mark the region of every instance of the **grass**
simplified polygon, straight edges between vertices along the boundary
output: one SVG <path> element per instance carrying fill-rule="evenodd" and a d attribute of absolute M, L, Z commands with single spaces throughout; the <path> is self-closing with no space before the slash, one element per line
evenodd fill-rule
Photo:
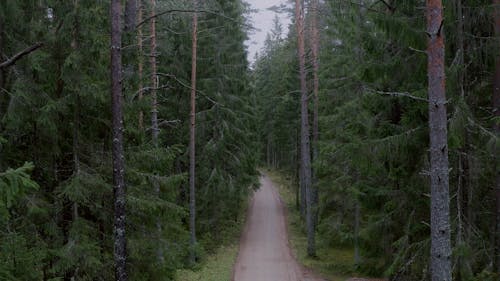
<path fill-rule="evenodd" d="M 232 270 L 238 251 L 238 243 L 235 242 L 231 244 L 222 246 L 213 254 L 207 257 L 198 270 L 189 270 L 185 269 L 177 271 L 176 278 L 177 281 L 231 281 L 232 275 Z"/>
<path fill-rule="evenodd" d="M 213 252 L 208 254 L 204 257 L 202 262 L 197 265 L 192 269 L 183 269 L 177 270 L 174 280 L 179 281 L 231 281 L 233 271 L 233 267 L 236 260 L 239 248 L 239 240 L 245 221 L 247 206 L 245 203 L 240 212 L 239 218 L 237 223 L 224 229 L 221 235 L 224 239 L 220 247 L 219 247 Z"/>
<path fill-rule="evenodd" d="M 327 279 L 333 281 L 343 281 L 348 279 L 354 275 L 354 249 L 323 247 L 321 241 L 317 236 L 317 258 L 309 258 L 306 251 L 307 247 L 307 237 L 301 221 L 300 214 L 296 208 L 295 201 L 296 196 L 295 191 L 292 187 L 292 181 L 277 171 L 266 171 L 266 173 L 276 185 L 283 200 L 287 206 L 288 212 L 288 218 L 289 238 L 291 247 L 294 254 L 300 263 L 314 272 Z"/>

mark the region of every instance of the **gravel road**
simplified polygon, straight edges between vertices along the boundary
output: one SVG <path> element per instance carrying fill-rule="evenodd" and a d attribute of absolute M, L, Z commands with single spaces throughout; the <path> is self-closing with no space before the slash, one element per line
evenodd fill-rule
<path fill-rule="evenodd" d="M 288 243 L 288 239 L 284 207 L 282 203 L 277 190 L 272 182 L 266 175 L 261 178 L 261 187 L 255 194 L 251 202 L 245 228 L 241 240 L 239 254 L 234 269 L 234 276 L 233 281 L 324 281 L 312 276 L 298 264 L 292 254 Z"/>

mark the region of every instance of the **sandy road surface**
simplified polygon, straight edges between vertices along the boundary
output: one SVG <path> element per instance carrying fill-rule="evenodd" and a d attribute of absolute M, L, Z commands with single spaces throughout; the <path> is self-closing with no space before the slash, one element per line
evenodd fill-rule
<path fill-rule="evenodd" d="M 255 194 L 250 206 L 247 220 L 244 232 L 241 241 L 239 254 L 234 269 L 234 277 L 233 281 L 320 281 L 323 279 L 318 279 L 311 276 L 299 266 L 292 254 L 288 244 L 288 240 L 284 209 L 277 191 L 270 179 L 266 175 L 261 178 L 261 187 Z"/>

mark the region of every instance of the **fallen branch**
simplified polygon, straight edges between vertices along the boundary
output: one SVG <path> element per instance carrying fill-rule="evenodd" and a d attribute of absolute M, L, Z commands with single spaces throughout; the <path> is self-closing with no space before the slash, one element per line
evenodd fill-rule
<path fill-rule="evenodd" d="M 43 46 L 43 43 L 39 42 L 32 46 L 31 46 L 16 54 L 12 57 L 9 59 L 5 61 L 0 64 L 0 69 L 9 67 L 10 66 L 16 63 L 16 61 L 29 54 L 35 51 Z"/>

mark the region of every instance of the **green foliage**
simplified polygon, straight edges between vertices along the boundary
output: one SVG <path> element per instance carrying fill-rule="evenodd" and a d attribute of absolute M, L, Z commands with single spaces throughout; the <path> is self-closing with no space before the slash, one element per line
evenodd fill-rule
<path fill-rule="evenodd" d="M 0 175 L 0 280 L 113 280 L 113 199 L 111 161 L 109 73 L 109 5 L 102 1 L 9 1 L 0 2 L 0 62 L 35 42 L 44 42 L 44 47 L 24 57 L 0 74 L 0 112 L 1 152 L 0 167 L 22 167 L 15 170 L 10 169 Z M 127 228 L 130 280 L 173 280 L 176 270 L 188 266 L 188 196 L 187 187 L 188 167 L 189 89 L 191 61 L 191 13 L 167 13 L 157 19 L 158 69 L 161 89 L 157 90 L 160 130 L 158 147 L 152 144 L 150 125 L 151 100 L 148 91 L 138 100 L 139 81 L 147 89 L 151 82 L 149 22 L 141 26 L 143 34 L 143 51 L 137 50 L 137 32 L 124 35 L 123 46 L 124 82 L 124 110 L 127 201 Z M 199 249 L 201 258 L 224 242 L 226 230 L 239 223 L 239 212 L 257 181 L 257 148 L 256 121 L 244 43 L 246 6 L 241 0 L 205 1 L 205 8 L 216 13 L 200 13 L 200 47 L 197 142 L 197 174 Z M 158 0 L 156 12 L 173 9 L 191 9 L 189 2 Z M 143 1 L 144 18 L 152 13 L 148 1 Z M 138 127 L 139 112 L 144 113 L 144 127 Z M 143 65 L 142 78 L 137 68 L 140 61 Z"/>
<path fill-rule="evenodd" d="M 319 115 L 320 139 L 319 146 L 320 156 L 312 163 L 320 195 L 317 235 L 322 247 L 354 247 L 356 240 L 362 256 L 356 270 L 375 276 L 386 276 L 396 280 L 422 280 L 429 277 L 429 213 L 427 94 L 427 59 L 424 52 L 427 42 L 425 32 L 424 1 L 346 1 L 328 0 L 321 5 L 321 33 Z M 446 65 L 449 132 L 450 182 L 454 275 L 467 281 L 486 275 L 492 263 L 494 207 L 492 188 L 495 184 L 495 144 L 499 140 L 491 128 L 496 120 L 491 109 L 491 79 L 498 50 L 498 40 L 493 38 L 491 2 L 462 0 L 463 17 L 458 16 L 457 1 L 445 1 Z M 254 68 L 255 92 L 258 98 L 261 120 L 260 135 L 262 161 L 297 177 L 298 165 L 297 160 L 298 101 L 296 97 L 298 63 L 294 61 L 296 37 L 292 28 L 287 37 L 276 37 L 276 30 L 269 35 L 266 47 L 259 56 Z M 360 232 L 355 234 L 356 206 L 360 206 Z M 460 39 L 465 46 L 461 54 Z M 459 22 L 463 22 L 463 30 L 459 30 Z"/>
<path fill-rule="evenodd" d="M 36 182 L 32 180 L 29 173 L 33 170 L 34 166 L 32 163 L 26 162 L 23 166 L 16 169 L 9 168 L 6 172 L 0 173 L 0 219 L 4 220 L 9 218 L 8 209 L 12 207 L 16 202 L 17 200 L 26 196 L 27 192 L 32 191 L 38 190 L 39 186 Z"/>

